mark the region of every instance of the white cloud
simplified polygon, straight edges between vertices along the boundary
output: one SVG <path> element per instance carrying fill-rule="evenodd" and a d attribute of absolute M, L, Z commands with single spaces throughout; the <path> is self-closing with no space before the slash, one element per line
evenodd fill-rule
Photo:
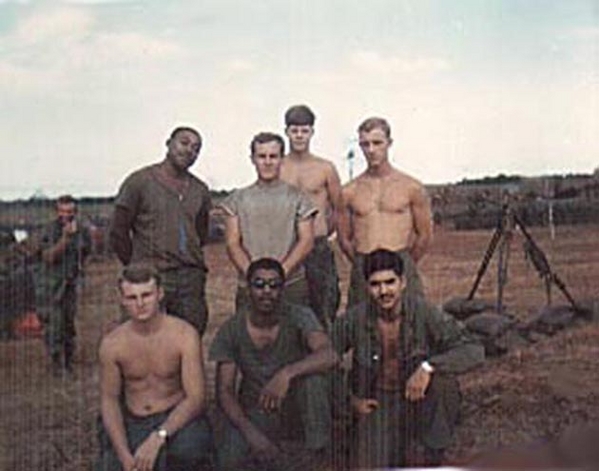
<path fill-rule="evenodd" d="M 431 73 L 449 69 L 449 64 L 445 59 L 436 57 L 415 57 L 385 56 L 375 51 L 367 51 L 366 50 L 353 52 L 349 58 L 349 62 L 352 67 L 370 74 L 376 74 L 383 73 L 394 77 L 396 74 Z"/>
<path fill-rule="evenodd" d="M 223 65 L 223 69 L 228 72 L 235 72 L 233 73 L 242 72 L 247 72 L 256 70 L 255 64 L 251 61 L 247 59 L 237 58 L 225 62 Z"/>
<path fill-rule="evenodd" d="M 599 37 L 599 26 L 593 27 L 583 27 L 570 30 L 566 35 L 566 36 L 582 40 L 589 40 L 596 41 Z"/>
<path fill-rule="evenodd" d="M 60 8 L 58 9 L 44 9 L 36 12 L 27 17 L 18 24 L 12 40 L 23 46 L 33 46 L 54 41 L 72 41 L 80 38 L 88 32 L 93 24 L 93 18 L 91 14 L 80 9 L 68 8 Z"/>
<path fill-rule="evenodd" d="M 0 58 L 0 85 L 13 95 L 15 91 L 52 91 L 56 93 L 62 90 L 70 91 L 81 86 L 85 88 L 90 81 L 101 82 L 112 77 L 115 71 L 126 65 L 126 72 L 138 74 L 142 77 L 152 77 L 154 65 L 162 60 L 175 60 L 185 56 L 185 50 L 175 42 L 134 31 L 107 31 L 100 28 L 91 10 L 73 7 L 40 8 L 20 21 L 13 32 L 0 41 L 0 45 L 7 53 Z"/>

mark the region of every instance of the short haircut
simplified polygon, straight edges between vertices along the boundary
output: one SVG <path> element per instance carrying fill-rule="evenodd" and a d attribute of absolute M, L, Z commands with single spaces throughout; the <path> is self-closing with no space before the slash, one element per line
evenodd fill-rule
<path fill-rule="evenodd" d="M 133 263 L 125 267 L 122 271 L 118 281 L 119 289 L 124 281 L 135 284 L 146 283 L 154 279 L 157 287 L 160 287 L 162 283 L 161 277 L 157 269 L 151 264 L 141 262 Z"/>
<path fill-rule="evenodd" d="M 67 194 L 59 196 L 56 200 L 56 205 L 77 204 L 77 201 L 72 195 L 68 194 Z"/>
<path fill-rule="evenodd" d="M 363 274 L 366 280 L 368 280 L 372 274 L 378 271 L 391 270 L 401 277 L 404 273 L 404 264 L 400 255 L 389 250 L 383 249 L 378 249 L 367 254 L 364 259 L 363 270 Z"/>
<path fill-rule="evenodd" d="M 271 258 L 264 257 L 253 261 L 247 269 L 246 278 L 249 283 L 256 271 L 261 270 L 272 270 L 277 272 L 283 282 L 285 279 L 285 275 L 284 270 L 282 264 L 278 260 Z"/>
<path fill-rule="evenodd" d="M 385 134 L 388 139 L 391 139 L 391 129 L 389 124 L 384 118 L 376 117 L 370 117 L 361 123 L 358 128 L 358 133 L 369 132 L 375 129 L 381 129 Z"/>
<path fill-rule="evenodd" d="M 306 125 L 313 126 L 315 122 L 315 115 L 311 109 L 307 106 L 302 104 L 303 105 L 296 105 L 289 108 L 286 112 L 284 118 L 286 127 L 293 125 L 301 126 Z"/>
<path fill-rule="evenodd" d="M 171 133 L 169 137 L 169 140 L 175 138 L 178 133 L 183 132 L 190 132 L 194 134 L 198 137 L 200 141 L 202 141 L 202 137 L 200 133 L 195 129 L 191 127 L 185 126 L 179 126 L 174 129 Z"/>
<path fill-rule="evenodd" d="M 282 157 L 285 153 L 285 143 L 282 137 L 276 133 L 268 132 L 261 132 L 256 135 L 253 138 L 250 145 L 251 154 L 254 155 L 256 144 L 263 144 L 271 142 L 275 142 L 279 143 Z"/>

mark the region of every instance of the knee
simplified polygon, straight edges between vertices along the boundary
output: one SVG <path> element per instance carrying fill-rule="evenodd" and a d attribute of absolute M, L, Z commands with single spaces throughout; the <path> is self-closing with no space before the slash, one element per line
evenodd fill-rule
<path fill-rule="evenodd" d="M 196 463 L 211 460 L 214 452 L 214 445 L 212 429 L 210 424 L 206 418 L 202 418 L 192 422 L 175 434 L 168 445 L 168 450 L 169 462 L 172 461 L 180 463 Z"/>

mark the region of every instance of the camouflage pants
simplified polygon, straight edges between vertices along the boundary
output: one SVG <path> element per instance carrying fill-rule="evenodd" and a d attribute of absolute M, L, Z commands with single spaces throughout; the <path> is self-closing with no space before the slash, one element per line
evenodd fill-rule
<path fill-rule="evenodd" d="M 204 268 L 196 267 L 181 267 L 179 268 L 166 270 L 161 272 L 162 282 L 165 292 L 164 303 L 167 313 L 176 316 L 185 320 L 192 324 L 198 331 L 201 337 L 205 331 L 208 320 L 208 309 L 205 297 L 206 271 Z"/>
<path fill-rule="evenodd" d="M 353 262 L 350 278 L 350 283 L 348 291 L 348 308 L 357 304 L 364 302 L 368 299 L 367 285 L 363 275 L 364 254 L 356 254 Z M 402 250 L 395 252 L 401 257 L 404 264 L 404 274 L 407 284 L 404 292 L 407 300 L 414 299 L 418 297 L 424 297 L 424 293 L 422 283 L 415 264 L 407 250 Z"/>
<path fill-rule="evenodd" d="M 54 299 L 50 296 L 38 300 L 36 309 L 41 322 L 44 328 L 44 339 L 49 352 L 52 357 L 56 357 L 63 354 L 70 358 L 74 351 L 76 331 L 75 328 L 75 322 L 77 298 L 76 284 L 70 283 L 65 285 L 64 289 L 58 299 Z"/>
<path fill-rule="evenodd" d="M 354 461 L 361 468 L 405 467 L 405 452 L 409 444 L 418 442 L 433 450 L 445 449 L 452 443 L 455 425 L 459 417 L 460 395 L 457 381 L 453 376 L 438 374 L 434 374 L 424 399 L 420 401 L 410 402 L 405 400 L 403 390 L 394 393 L 378 391 L 375 396 L 380 405 L 371 413 L 358 419 L 355 428 L 356 447 Z"/>
<path fill-rule="evenodd" d="M 340 301 L 339 279 L 335 262 L 334 254 L 330 246 L 326 237 L 317 237 L 314 242 L 314 249 L 309 253 L 304 262 L 305 267 L 310 299 L 310 305 L 320 322 L 326 327 L 335 319 L 336 314 Z"/>
<path fill-rule="evenodd" d="M 275 444 L 281 440 L 301 440 L 306 450 L 311 451 L 325 450 L 330 444 L 331 436 L 331 415 L 328 376 L 321 374 L 314 374 L 302 377 L 293 382 L 280 413 L 268 413 L 256 408 L 246 410 L 246 414 L 252 423 L 259 429 Z M 224 428 L 222 440 L 219 444 L 218 449 L 219 463 L 223 471 L 242 470 L 246 469 L 243 463 L 250 453 L 250 447 L 240 431 L 227 421 Z M 284 471 L 290 468 L 286 465 Z M 274 467 L 278 471 L 280 467 Z"/>

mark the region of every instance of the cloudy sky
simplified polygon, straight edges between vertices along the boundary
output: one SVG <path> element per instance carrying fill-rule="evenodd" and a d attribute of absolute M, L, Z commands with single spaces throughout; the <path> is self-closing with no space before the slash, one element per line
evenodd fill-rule
<path fill-rule="evenodd" d="M 502 173 L 530 175 L 545 173 L 590 172 L 599 165 L 599 2 L 595 0 L 337 0 L 67 1 L 0 1 L 0 199 L 28 197 L 38 190 L 50 196 L 69 191 L 77 195 L 113 195 L 127 172 L 163 158 L 165 138 L 174 126 L 184 124 L 199 128 L 206 142 L 194 172 L 218 190 L 249 184 L 255 176 L 248 158 L 248 142 L 260 130 L 283 131 L 282 115 L 289 105 L 306 102 L 318 113 L 313 151 L 334 161 L 344 181 L 349 175 L 345 157 L 354 144 L 358 122 L 371 115 L 382 115 L 391 121 L 395 141 L 391 151 L 394 164 L 429 184 Z"/>

